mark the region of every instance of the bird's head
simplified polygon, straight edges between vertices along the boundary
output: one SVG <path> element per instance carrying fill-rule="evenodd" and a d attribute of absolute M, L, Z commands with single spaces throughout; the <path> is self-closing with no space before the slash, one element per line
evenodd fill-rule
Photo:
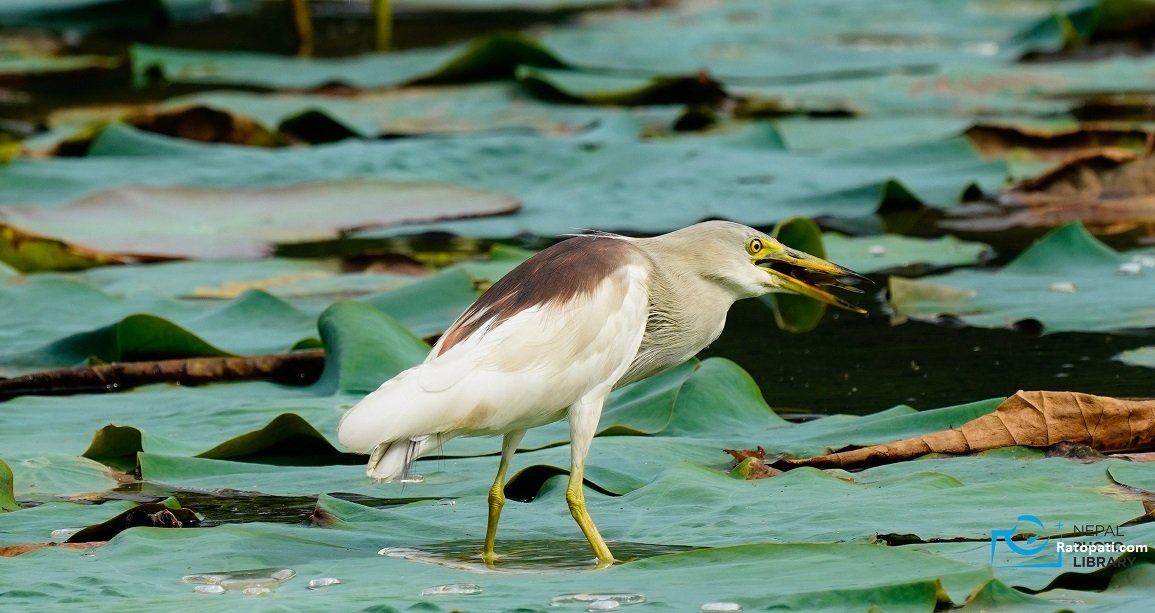
<path fill-rule="evenodd" d="M 722 221 L 712 221 L 694 225 L 665 236 L 690 240 L 689 253 L 695 254 L 700 273 L 730 287 L 741 297 L 761 295 L 772 292 L 800 294 L 853 312 L 866 313 L 864 309 L 847 302 L 829 292 L 826 287 L 860 293 L 859 289 L 842 281 L 845 276 L 870 281 L 856 272 L 823 259 L 789 247 L 760 231 L 740 224 Z"/>

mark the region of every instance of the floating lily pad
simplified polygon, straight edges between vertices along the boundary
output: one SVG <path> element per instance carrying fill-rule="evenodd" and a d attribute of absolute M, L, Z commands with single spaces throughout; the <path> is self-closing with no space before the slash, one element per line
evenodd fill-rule
<path fill-rule="evenodd" d="M 663 104 L 717 104 L 727 97 L 721 86 L 703 73 L 652 77 L 632 77 L 619 74 L 607 75 L 569 71 L 540 69 L 522 65 L 515 74 L 523 88 L 542 99 L 573 104 L 632 106 Z"/>
<path fill-rule="evenodd" d="M 16 499 L 24 501 L 42 501 L 86 494 L 96 495 L 116 487 L 118 483 L 107 466 L 86 458 L 64 454 L 45 454 L 20 457 L 6 454 L 14 476 L 14 492 Z"/>
<path fill-rule="evenodd" d="M 281 258 L 268 258 L 259 260 L 210 260 L 166 262 L 141 266 L 109 266 L 86 271 L 82 277 L 85 282 L 109 294 L 120 296 L 149 296 L 169 298 L 215 299 L 222 300 L 235 298 L 250 290 L 261 290 L 277 296 L 284 300 L 300 295 L 295 290 L 299 285 L 339 276 L 340 270 L 338 263 L 331 261 Z M 384 285 L 395 286 L 410 280 L 407 276 L 399 279 L 390 275 L 376 275 Z"/>
<path fill-rule="evenodd" d="M 826 233 L 823 237 L 827 258 L 860 273 L 865 273 L 910 267 L 972 266 L 978 264 L 983 255 L 990 252 L 990 247 L 980 243 L 960 240 L 950 236 L 933 239 L 923 239 L 891 234 L 865 237 L 851 237 L 835 233 Z"/>
<path fill-rule="evenodd" d="M 1101 244 L 1076 222 L 1054 231 L 998 272 L 963 270 L 917 280 L 891 279 L 891 303 L 901 316 L 933 318 L 943 314 L 955 315 L 973 326 L 1004 327 L 1025 319 L 1037 319 L 1048 332 L 1075 330 L 1093 331 L 1155 326 L 1155 312 L 1150 308 L 1155 295 L 1155 270 L 1139 267 L 1134 274 L 1120 267 L 1132 258 Z"/>
<path fill-rule="evenodd" d="M 2 217 L 12 224 L 105 251 L 183 257 L 256 257 L 267 254 L 272 243 L 292 243 L 336 237 L 349 229 L 422 221 L 512 213 L 518 209 L 518 203 L 509 196 L 492 191 L 431 184 L 370 181 L 337 181 L 259 188 L 163 187 L 124 187 L 103 191 L 61 208 L 5 208 Z"/>
<path fill-rule="evenodd" d="M 176 109 L 203 106 L 254 119 L 269 129 L 280 129 L 309 140 L 337 140 L 346 133 L 371 139 L 383 135 L 422 134 L 442 134 L 526 130 L 547 134 L 570 134 L 582 131 L 606 117 L 607 112 L 579 107 L 544 104 L 520 94 L 513 85 L 501 83 L 464 86 L 416 87 L 371 93 L 355 93 L 343 96 L 280 93 L 264 95 L 240 92 L 211 92 L 167 100 L 163 108 Z"/>
<path fill-rule="evenodd" d="M 16 366 L 75 366 L 90 358 L 105 362 L 231 355 L 241 353 L 278 353 L 290 350 L 301 339 L 314 337 L 313 318 L 279 299 L 261 291 L 250 291 L 239 298 L 207 310 L 184 308 L 179 305 L 161 303 L 163 310 L 176 316 L 177 322 L 153 314 L 133 314 L 108 325 L 62 337 L 38 348 L 6 356 L 6 361 Z M 105 316 L 119 305 L 110 301 L 101 315 Z"/>
<path fill-rule="evenodd" d="M 805 152 L 838 150 L 866 146 L 892 146 L 947 139 L 962 134 L 972 121 L 968 117 L 904 114 L 880 113 L 874 116 L 829 119 L 808 117 L 788 117 L 775 121 L 776 128 L 781 132 L 784 143 L 789 150 Z M 807 98 L 800 98 L 804 104 Z"/>
<path fill-rule="evenodd" d="M 547 49 L 530 39 L 515 35 L 490 35 L 466 44 L 339 59 L 292 58 L 267 54 L 227 52 L 190 51 L 135 44 L 131 49 L 131 64 L 137 79 L 142 80 L 152 72 L 171 82 L 261 85 L 268 88 L 307 89 L 333 84 L 339 84 L 365 89 L 380 88 L 408 83 L 456 83 L 511 78 L 519 65 L 558 67 L 565 65 Z"/>
<path fill-rule="evenodd" d="M 908 146 L 861 149 L 813 155 L 791 154 L 762 139 L 678 139 L 639 143 L 606 136 L 548 139 L 520 136 L 496 136 L 401 140 L 377 143 L 345 142 L 303 150 L 281 151 L 250 150 L 226 145 L 206 145 L 143 134 L 126 127 L 105 131 L 93 146 L 101 157 L 86 159 L 84 165 L 62 160 L 16 160 L 0 169 L 0 202 L 22 202 L 44 208 L 118 184 L 181 185 L 180 191 L 207 185 L 218 186 L 201 194 L 225 192 L 225 186 L 245 187 L 240 192 L 309 181 L 339 181 L 353 176 L 400 181 L 447 181 L 457 185 L 509 193 L 524 205 L 517 215 L 485 219 L 406 224 L 385 232 L 364 231 L 355 236 L 367 237 L 429 231 L 449 231 L 468 236 L 502 238 L 527 233 L 552 237 L 588 228 L 653 233 L 669 231 L 711 217 L 725 217 L 764 227 L 794 215 L 856 217 L 876 212 L 884 186 L 896 179 L 926 204 L 951 207 L 972 182 L 994 189 L 1005 175 L 1005 163 L 980 159 L 964 138 Z M 262 168 L 256 177 L 248 168 Z"/>

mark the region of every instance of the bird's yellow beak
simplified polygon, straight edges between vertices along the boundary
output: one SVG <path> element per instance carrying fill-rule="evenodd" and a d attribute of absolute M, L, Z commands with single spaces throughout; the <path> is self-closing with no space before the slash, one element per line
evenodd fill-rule
<path fill-rule="evenodd" d="M 757 253 L 751 254 L 754 264 L 774 277 L 777 286 L 785 291 L 802 295 L 851 311 L 866 314 L 866 310 L 847 302 L 823 289 L 823 287 L 830 287 L 862 294 L 860 289 L 842 282 L 841 277 L 852 277 L 870 282 L 867 278 L 851 270 L 820 258 L 779 244 L 767 244 Z"/>

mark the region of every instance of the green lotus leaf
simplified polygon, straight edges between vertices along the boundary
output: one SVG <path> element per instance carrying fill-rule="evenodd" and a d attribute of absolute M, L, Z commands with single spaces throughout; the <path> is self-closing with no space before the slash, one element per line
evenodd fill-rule
<path fill-rule="evenodd" d="M 536 97 L 557 102 L 597 105 L 633 106 L 669 104 L 714 104 L 727 97 L 719 84 L 700 74 L 641 78 L 618 75 L 608 75 L 556 70 L 545 70 L 523 65 L 518 68 L 516 77 L 522 87 Z"/>
<path fill-rule="evenodd" d="M 950 236 L 933 239 L 914 238 L 893 234 L 863 237 L 853 237 L 835 233 L 826 233 L 822 237 L 828 259 L 861 273 L 879 272 L 893 269 L 976 265 L 984 254 L 990 253 L 990 247 L 980 243 L 960 240 Z"/>
<path fill-rule="evenodd" d="M 354 237 L 371 238 L 426 231 L 448 231 L 475 237 L 504 238 L 527 233 L 552 237 L 586 228 L 662 233 L 710 217 L 724 217 L 764 226 L 795 215 L 857 217 L 877 212 L 885 185 L 896 178 L 923 203 L 951 207 L 972 182 L 993 189 L 1006 173 L 1004 162 L 980 159 L 965 139 L 804 155 L 783 151 L 765 138 L 764 130 L 718 139 L 674 139 L 642 143 L 609 135 L 551 139 L 506 135 L 341 143 L 283 151 L 252 150 L 234 146 L 196 144 L 122 128 L 104 130 L 83 165 L 56 160 L 16 160 L 0 169 L 0 200 L 44 207 L 76 199 L 116 184 L 168 185 L 254 188 L 317 181 L 338 181 L 354 176 L 395 181 L 437 181 L 512 194 L 523 204 L 519 214 L 499 217 L 400 225 L 389 230 L 356 232 Z M 264 169 L 258 177 L 247 171 L 254 166 Z"/>
<path fill-rule="evenodd" d="M 32 287 L 12 287 L 8 295 L 20 298 L 20 313 L 13 318 L 24 323 L 25 336 L 12 349 L 35 339 L 40 328 L 43 335 L 69 331 L 65 326 L 53 327 L 62 312 L 72 318 L 66 323 L 72 326 L 113 316 L 139 305 L 155 308 L 173 319 L 151 314 L 130 314 L 112 323 L 90 330 L 74 332 L 40 346 L 4 355 L 2 360 L 19 368 L 76 366 L 91 358 L 105 362 L 286 352 L 302 339 L 313 335 L 314 318 L 264 291 L 252 290 L 231 301 L 206 305 L 156 300 L 148 302 L 134 298 L 122 299 L 102 293 L 85 284 L 38 279 Z"/>
<path fill-rule="evenodd" d="M 972 325 L 987 327 L 1005 327 L 1025 319 L 1037 319 L 1048 332 L 1077 330 L 1092 331 L 1155 326 L 1155 314 L 1150 307 L 1152 270 L 1140 267 L 1135 275 L 1120 267 L 1131 260 L 1131 256 L 1119 253 L 1098 241 L 1076 222 L 1053 231 L 999 271 L 961 270 L 914 281 L 891 278 L 891 303 L 900 316 L 932 318 L 942 314 L 953 315 Z"/>
<path fill-rule="evenodd" d="M 289 413 L 279 415 L 261 429 L 235 437 L 197 455 L 202 458 L 280 464 L 302 465 L 315 464 L 321 465 L 346 462 L 360 464 L 364 458 L 350 454 L 342 454 L 328 441 L 326 437 L 299 415 Z"/>
<path fill-rule="evenodd" d="M 456 83 L 511 78 L 518 65 L 557 67 L 565 65 L 547 49 L 530 39 L 517 35 L 499 34 L 480 38 L 468 44 L 341 59 L 289 58 L 268 54 L 228 52 L 190 51 L 137 44 L 131 48 L 131 64 L 137 80 L 142 82 L 149 73 L 158 73 L 168 81 L 222 84 L 261 83 L 267 88 L 306 89 L 334 83 L 365 89 L 380 88 L 408 83 Z"/>
<path fill-rule="evenodd" d="M 542 103 L 527 97 L 510 84 L 493 83 L 460 86 L 416 87 L 380 92 L 368 92 L 339 97 L 297 93 L 261 94 L 226 91 L 210 92 L 175 98 L 166 101 L 160 110 L 205 107 L 252 119 L 269 129 L 278 129 L 315 142 L 338 140 L 344 135 L 374 138 L 385 135 L 454 134 L 507 130 L 530 130 L 544 134 L 562 135 L 582 131 L 607 116 L 605 111 Z"/>
<path fill-rule="evenodd" d="M 73 455 L 49 453 L 29 456 L 7 455 L 14 478 L 14 496 L 22 501 L 43 501 L 82 495 L 96 495 L 116 487 L 119 482 L 104 464 Z"/>
<path fill-rule="evenodd" d="M 118 187 L 98 192 L 60 208 L 6 208 L 3 215 L 8 222 L 21 228 L 111 253 L 128 253 L 169 258 L 256 258 L 268 254 L 273 244 L 289 244 L 337 238 L 350 229 L 419 221 L 513 213 L 520 205 L 509 196 L 492 191 L 428 183 L 347 180 L 333 182 L 323 181 L 264 188 L 172 187 Z"/>
<path fill-rule="evenodd" d="M 400 372 L 422 361 L 429 351 L 429 346 L 394 319 L 369 305 L 350 301 L 336 303 L 322 314 L 318 325 L 326 348 L 326 363 L 324 372 L 313 388 L 322 393 L 367 394 Z"/>

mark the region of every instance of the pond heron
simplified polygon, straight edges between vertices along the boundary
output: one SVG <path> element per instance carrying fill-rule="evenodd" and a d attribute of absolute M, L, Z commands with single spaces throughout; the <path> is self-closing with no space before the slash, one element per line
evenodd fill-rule
<path fill-rule="evenodd" d="M 568 418 L 571 440 L 571 465 L 566 499 L 572 515 L 595 552 L 600 567 L 612 564 L 613 556 L 586 509 L 583 488 L 584 467 L 605 401 L 613 389 L 648 377 L 690 359 L 721 334 L 729 307 L 737 300 L 775 292 L 800 294 L 852 311 L 865 312 L 824 290 L 829 287 L 859 291 L 839 278 L 861 276 L 845 268 L 788 247 L 760 231 L 735 223 L 712 220 L 652 238 L 631 238 L 603 233 L 575 236 L 537 253 L 499 280 L 457 319 L 437 342 L 424 362 L 391 378 L 345 413 L 337 429 L 342 445 L 370 455 L 366 474 L 381 481 L 404 479 L 413 461 L 455 436 L 504 435 L 497 474 L 488 495 L 489 511 L 482 559 L 490 565 L 495 561 L 494 544 L 509 463 L 527 429 Z"/>

